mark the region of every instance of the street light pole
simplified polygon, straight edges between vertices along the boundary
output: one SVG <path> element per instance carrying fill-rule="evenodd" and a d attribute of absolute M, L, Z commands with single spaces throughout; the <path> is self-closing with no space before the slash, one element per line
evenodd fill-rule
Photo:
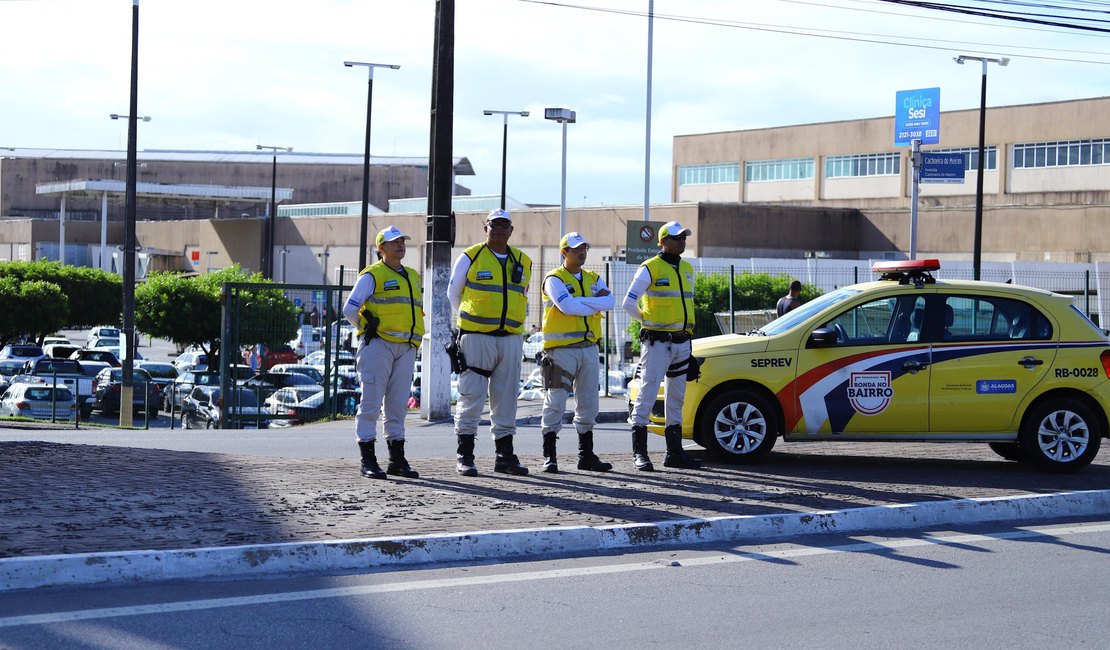
<path fill-rule="evenodd" d="M 125 197 L 123 281 L 122 298 L 122 333 L 121 352 L 124 356 L 122 360 L 120 405 L 133 404 L 133 388 L 135 317 L 135 255 L 137 246 L 136 233 L 137 165 L 137 113 L 139 10 L 139 0 L 133 0 L 129 114 L 128 119 L 127 165 Z M 120 426 L 130 427 L 132 423 L 132 408 L 120 408 Z"/>
<path fill-rule="evenodd" d="M 508 118 L 511 115 L 518 115 L 522 117 L 530 116 L 528 111 L 514 111 L 484 110 L 483 114 L 487 116 L 497 114 L 503 115 L 503 135 L 502 158 L 501 183 L 500 206 L 503 210 L 506 206 L 506 181 L 507 159 L 507 140 Z"/>
<path fill-rule="evenodd" d="M 263 246 L 261 262 L 262 272 L 266 279 L 273 279 L 273 249 L 275 242 L 276 200 L 276 159 L 278 151 L 287 152 L 293 151 L 292 147 L 267 146 L 258 144 L 255 150 L 271 150 L 273 155 L 272 164 L 272 181 L 270 206 L 263 238 Z"/>
<path fill-rule="evenodd" d="M 572 110 L 563 108 L 545 108 L 545 118 L 562 124 L 562 154 L 560 220 L 560 236 L 566 233 L 566 172 L 567 150 L 567 123 L 576 123 L 576 112 Z"/>
<path fill-rule="evenodd" d="M 980 61 L 982 65 L 978 145 L 978 156 L 973 251 L 973 280 L 981 280 L 982 219 L 983 209 L 983 193 L 985 162 L 985 114 L 987 79 L 987 64 L 992 62 L 1004 66 L 1008 65 L 1009 57 L 995 58 L 961 55 L 954 58 L 955 62 L 961 65 L 970 60 Z"/>
<path fill-rule="evenodd" d="M 369 187 L 369 171 L 370 155 L 373 78 L 374 68 L 381 67 L 399 70 L 400 65 L 392 64 L 383 64 L 349 61 L 344 61 L 344 67 L 366 67 L 368 71 L 368 87 L 366 111 L 365 145 L 364 152 L 362 200 L 360 227 L 358 268 L 360 272 L 366 266 L 368 226 Z"/>

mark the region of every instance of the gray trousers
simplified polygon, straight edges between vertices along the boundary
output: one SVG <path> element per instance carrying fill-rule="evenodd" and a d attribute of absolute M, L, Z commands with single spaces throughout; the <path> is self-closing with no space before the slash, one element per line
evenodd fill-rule
<path fill-rule="evenodd" d="M 406 343 L 394 343 L 375 337 L 368 345 L 360 342 L 356 355 L 356 367 L 360 380 L 362 394 L 355 421 L 355 430 L 358 441 L 374 441 L 377 435 L 377 422 L 384 409 L 384 431 L 386 440 L 405 440 L 405 420 L 413 376 L 416 353 L 416 348 Z"/>
<path fill-rule="evenodd" d="M 460 346 L 469 366 L 492 371 L 491 377 L 487 378 L 471 370 L 463 371 L 458 380 L 459 395 L 455 415 L 455 434 L 460 435 L 476 435 L 486 397 L 488 392 L 490 407 L 491 433 L 494 440 L 516 434 L 517 397 L 519 392 L 522 357 L 523 336 L 513 335 L 500 337 L 475 333 L 462 334 Z"/>
<path fill-rule="evenodd" d="M 641 388 L 634 403 L 630 421 L 632 425 L 645 426 L 650 423 L 649 416 L 652 406 L 656 400 L 660 383 L 665 379 L 665 426 L 682 424 L 682 410 L 686 388 L 686 374 L 675 377 L 666 377 L 666 373 L 670 365 L 683 360 L 691 356 L 692 345 L 690 341 L 679 344 L 668 342 L 656 342 L 650 343 L 645 341 L 642 345 L 641 362 Z"/>
<path fill-rule="evenodd" d="M 557 347 L 546 350 L 545 354 L 552 360 L 556 369 L 556 376 L 563 375 L 563 381 L 556 381 L 556 387 L 548 387 L 545 396 L 541 424 L 543 432 L 559 432 L 562 427 L 562 421 L 568 395 L 567 387 L 572 381 L 576 405 L 574 417 L 575 428 L 579 435 L 593 430 L 599 408 L 599 361 L 597 344 L 583 347 Z"/>

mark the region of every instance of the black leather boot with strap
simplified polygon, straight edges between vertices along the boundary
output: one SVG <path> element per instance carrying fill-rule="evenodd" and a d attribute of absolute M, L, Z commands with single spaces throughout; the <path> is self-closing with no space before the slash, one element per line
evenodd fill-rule
<path fill-rule="evenodd" d="M 513 436 L 509 435 L 495 440 L 496 457 L 494 468 L 495 472 L 519 476 L 528 475 L 528 468 L 520 464 L 518 459 L 514 452 L 513 441 Z"/>
<path fill-rule="evenodd" d="M 602 461 L 593 453 L 593 431 L 588 431 L 579 434 L 579 448 L 577 468 L 581 470 L 604 472 L 610 471 L 613 467 L 611 463 Z"/>
<path fill-rule="evenodd" d="M 376 458 L 375 449 L 375 440 L 368 441 L 359 441 L 358 445 L 360 450 L 361 460 L 361 475 L 367 478 L 382 479 L 388 478 L 386 474 L 380 467 Z"/>
<path fill-rule="evenodd" d="M 670 468 L 691 469 L 697 469 L 702 466 L 702 462 L 685 452 L 682 442 L 681 425 L 672 425 L 665 428 L 664 432 L 665 436 L 667 449 L 663 465 Z"/>
<path fill-rule="evenodd" d="M 541 470 L 546 473 L 559 473 L 556 455 L 556 446 L 557 434 L 553 431 L 548 431 L 543 433 L 543 450 L 544 462 Z"/>
<path fill-rule="evenodd" d="M 385 472 L 389 475 L 401 476 L 407 478 L 419 478 L 419 473 L 411 468 L 405 456 L 404 450 L 405 440 L 387 440 L 386 444 L 388 449 L 389 457 L 389 461 Z"/>

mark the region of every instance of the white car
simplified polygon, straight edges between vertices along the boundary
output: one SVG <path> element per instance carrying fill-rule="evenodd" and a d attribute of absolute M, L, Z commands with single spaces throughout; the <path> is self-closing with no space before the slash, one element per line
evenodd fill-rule
<path fill-rule="evenodd" d="M 65 385 L 53 385 L 37 383 L 15 383 L 10 385 L 0 399 L 0 416 L 65 419 L 73 419 L 76 411 L 76 402 L 73 393 Z"/>
<path fill-rule="evenodd" d="M 306 375 L 318 383 L 322 385 L 324 378 L 323 374 L 315 366 L 304 364 L 278 364 L 270 368 L 270 372 L 289 372 Z"/>
<path fill-rule="evenodd" d="M 43 349 L 37 345 L 31 344 L 11 344 L 3 347 L 0 351 L 0 359 L 8 359 L 19 360 L 23 362 L 36 360 L 45 356 Z"/>
<path fill-rule="evenodd" d="M 208 367 L 208 361 L 207 356 L 204 352 L 197 350 L 190 350 L 181 354 L 172 362 L 179 374 L 191 370 L 204 369 Z"/>
<path fill-rule="evenodd" d="M 526 338 L 523 345 L 522 352 L 523 360 L 533 360 L 539 364 L 544 345 L 544 337 L 543 332 L 535 332 Z"/>
<path fill-rule="evenodd" d="M 115 338 L 117 339 L 121 337 L 121 333 L 119 327 L 105 326 L 100 326 L 92 328 L 87 338 L 85 347 L 90 348 L 95 347 L 96 340 L 104 338 Z"/>
<path fill-rule="evenodd" d="M 323 391 L 323 386 L 289 386 L 291 387 L 280 388 L 264 400 L 264 405 L 270 409 L 273 414 L 278 415 L 288 414 L 290 407 L 302 401 L 310 396 Z"/>

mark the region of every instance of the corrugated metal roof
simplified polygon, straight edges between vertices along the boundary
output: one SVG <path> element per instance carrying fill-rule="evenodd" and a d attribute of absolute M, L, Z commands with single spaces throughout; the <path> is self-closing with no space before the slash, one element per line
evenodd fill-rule
<path fill-rule="evenodd" d="M 247 202 L 268 202 L 271 197 L 271 187 L 244 187 L 189 184 L 173 184 L 138 182 L 136 186 L 136 194 L 141 197 L 196 199 L 229 199 Z M 122 180 L 107 180 L 75 179 L 67 181 L 40 183 L 36 185 L 36 194 L 83 193 L 95 195 L 105 192 L 112 194 L 124 194 L 126 190 L 126 182 Z M 292 200 L 293 188 L 276 188 L 276 200 L 281 201 Z"/>
<path fill-rule="evenodd" d="M 137 151 L 137 159 L 145 161 L 165 161 L 188 162 L 270 164 L 275 153 L 268 151 L 201 151 L 149 149 Z M 126 151 L 107 150 L 13 148 L 3 147 L 3 157 L 52 159 L 126 160 Z M 279 163 L 290 164 L 359 165 L 363 163 L 364 154 L 293 152 L 277 152 Z M 371 156 L 370 164 L 376 166 L 405 166 L 428 167 L 427 157 L 395 157 Z M 453 162 L 455 174 L 461 176 L 475 175 L 473 168 L 467 157 L 454 157 Z"/>

